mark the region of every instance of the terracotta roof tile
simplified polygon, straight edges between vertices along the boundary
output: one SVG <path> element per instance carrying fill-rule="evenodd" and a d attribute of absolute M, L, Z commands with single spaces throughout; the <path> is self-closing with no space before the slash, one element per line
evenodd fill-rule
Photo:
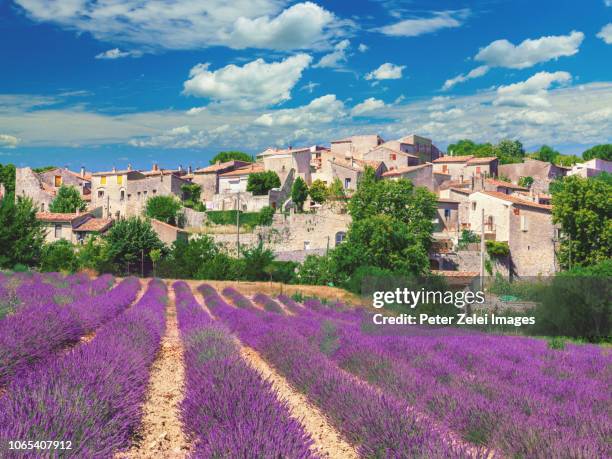
<path fill-rule="evenodd" d="M 78 227 L 74 229 L 75 231 L 86 232 L 101 232 L 105 230 L 113 224 L 113 220 L 108 218 L 90 218 Z"/>
<path fill-rule="evenodd" d="M 473 156 L 469 155 L 471 156 L 443 156 L 433 160 L 434 163 L 438 163 L 457 162 L 467 162 L 473 158 Z"/>
<path fill-rule="evenodd" d="M 486 164 L 494 161 L 498 159 L 497 157 L 474 157 L 468 161 L 468 164 L 472 165 L 473 164 Z"/>
<path fill-rule="evenodd" d="M 257 173 L 265 171 L 263 165 L 256 163 L 244 167 L 238 168 L 232 171 L 226 172 L 219 175 L 222 177 L 238 176 L 251 174 L 252 173 Z"/>
<path fill-rule="evenodd" d="M 41 221 L 50 222 L 71 222 L 77 218 L 83 216 L 83 213 L 79 214 L 75 213 L 61 213 L 41 212 L 36 213 L 36 218 Z"/>
<path fill-rule="evenodd" d="M 243 161 L 234 160 L 230 161 L 224 162 L 218 164 L 214 164 L 203 168 L 196 169 L 194 173 L 207 173 L 216 172 L 223 169 L 235 166 L 238 167 L 242 167 L 248 165 L 249 163 Z"/>
<path fill-rule="evenodd" d="M 426 167 L 431 167 L 431 164 L 420 164 L 422 165 L 412 166 L 408 166 L 396 169 L 390 170 L 382 174 L 384 177 L 401 175 L 405 173 L 407 173 L 425 168 Z"/>
<path fill-rule="evenodd" d="M 548 205 L 541 204 L 521 199 L 515 196 L 505 194 L 500 192 L 482 191 L 483 194 L 510 202 L 514 204 L 546 210 L 552 210 L 552 206 Z"/>

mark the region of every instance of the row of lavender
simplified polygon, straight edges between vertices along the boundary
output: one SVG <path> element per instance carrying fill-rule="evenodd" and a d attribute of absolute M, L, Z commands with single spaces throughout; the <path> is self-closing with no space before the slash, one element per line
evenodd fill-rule
<path fill-rule="evenodd" d="M 183 423 L 187 432 L 195 442 L 194 457 L 280 457 L 303 458 L 313 457 L 310 448 L 312 441 L 295 419 L 291 418 L 286 404 L 279 401 L 269 381 L 265 380 L 241 358 L 236 344 L 226 327 L 214 322 L 195 299 L 189 287 L 183 282 L 176 282 L 174 286 L 176 297 L 178 325 L 185 348 L 186 392 L 181 408 Z"/>
<path fill-rule="evenodd" d="M 93 280 L 83 273 L 66 276 L 57 273 L 15 273 L 10 275 L 0 274 L 0 319 L 8 314 L 33 306 L 39 306 L 52 303 L 65 304 L 92 296 L 100 295 L 112 287 L 114 280 L 113 275 L 105 274 Z"/>
<path fill-rule="evenodd" d="M 326 413 L 330 421 L 350 442 L 359 447 L 360 454 L 366 457 L 426 457 L 430 458 L 455 457 L 486 457 L 490 455 L 490 451 L 469 446 L 450 440 L 441 429 L 413 411 L 407 403 L 395 395 L 384 393 L 350 376 L 342 370 L 297 330 L 295 318 L 277 314 L 268 314 L 248 308 L 235 308 L 228 305 L 211 286 L 203 285 L 200 290 L 208 307 L 239 336 L 244 343 L 260 352 L 267 360 L 313 403 Z M 303 326 L 306 320 L 311 320 L 311 330 L 320 330 L 320 318 L 313 314 L 307 315 L 300 322 Z M 265 298 L 259 297 L 261 303 L 270 303 Z"/>
<path fill-rule="evenodd" d="M 13 381 L 0 401 L 0 449 L 5 457 L 39 457 L 43 456 L 78 457 L 112 457 L 113 453 L 129 446 L 131 437 L 140 423 L 141 407 L 145 397 L 150 367 L 156 355 L 165 327 L 166 286 L 160 280 L 153 280 L 138 303 L 100 329 L 92 341 L 78 346 L 71 352 L 40 363 L 36 368 Z M 10 441 L 42 440 L 69 442 L 70 449 L 59 451 L 15 451 L 9 449 Z"/>
<path fill-rule="evenodd" d="M 609 442 L 612 435 L 611 413 L 612 359 L 610 354 L 594 346 L 570 346 L 564 351 L 550 350 L 542 340 L 469 333 L 463 336 L 402 336 L 391 330 L 391 335 L 373 336 L 362 333 L 361 323 L 336 320 L 338 314 L 315 303 L 314 313 L 301 307 L 287 297 L 281 297 L 284 304 L 301 318 L 292 321 L 297 331 L 324 351 L 343 369 L 405 400 L 413 407 L 438 420 L 470 442 L 490 446 L 512 455 L 523 457 L 548 457 L 562 451 L 570 457 L 608 457 L 612 455 Z M 311 319 L 317 315 L 327 318 L 318 324 Z"/>
<path fill-rule="evenodd" d="M 140 284 L 137 278 L 129 278 L 122 281 L 117 287 L 103 294 L 91 297 L 86 296 L 70 304 L 62 305 L 55 303 L 46 303 L 30 306 L 0 321 L 0 388 L 21 372 L 26 371 L 36 362 L 45 361 L 54 356 L 57 351 L 78 340 L 117 315 L 133 302 L 140 288 Z"/>

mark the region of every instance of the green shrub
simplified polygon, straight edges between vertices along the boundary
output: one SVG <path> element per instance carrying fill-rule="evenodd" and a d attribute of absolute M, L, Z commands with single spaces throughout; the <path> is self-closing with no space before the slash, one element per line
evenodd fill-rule
<path fill-rule="evenodd" d="M 41 271 L 48 272 L 60 272 L 64 271 L 71 272 L 75 272 L 78 268 L 78 258 L 75 252 L 74 246 L 69 242 L 65 240 L 59 240 L 43 246 L 41 254 Z"/>
<path fill-rule="evenodd" d="M 235 210 L 228 210 L 226 211 L 207 211 L 208 220 L 217 225 L 236 225 L 237 211 Z M 240 212 L 239 222 L 240 226 L 250 225 L 254 227 L 259 223 L 261 217 L 259 212 Z"/>
<path fill-rule="evenodd" d="M 494 257 L 505 257 L 509 255 L 510 251 L 508 243 L 504 241 L 494 241 L 488 240 L 490 241 L 486 241 L 486 249 L 489 256 Z"/>
<path fill-rule="evenodd" d="M 266 195 L 271 189 L 281 187 L 281 180 L 276 172 L 269 170 L 268 171 L 252 173 L 248 176 L 247 191 L 251 192 L 255 195 Z"/>
<path fill-rule="evenodd" d="M 272 224 L 275 211 L 275 209 L 269 206 L 265 206 L 259 211 L 258 218 L 258 225 L 265 226 L 269 226 Z"/>

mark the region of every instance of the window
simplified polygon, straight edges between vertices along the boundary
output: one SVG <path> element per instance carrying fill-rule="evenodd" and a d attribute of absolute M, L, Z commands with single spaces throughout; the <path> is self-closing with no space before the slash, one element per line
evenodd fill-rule
<path fill-rule="evenodd" d="M 336 246 L 342 243 L 345 238 L 346 234 L 347 233 L 340 231 L 342 232 L 337 232 L 335 236 L 335 244 Z"/>
<path fill-rule="evenodd" d="M 125 197 L 125 190 L 121 190 L 120 193 L 120 201 L 124 201 Z"/>
<path fill-rule="evenodd" d="M 156 188 L 155 190 L 154 188 L 152 191 L 152 194 L 156 194 L 157 192 Z"/>
<path fill-rule="evenodd" d="M 107 181 L 105 180 L 107 179 L 106 176 L 101 176 L 100 180 L 100 184 L 102 185 L 106 185 Z"/>
<path fill-rule="evenodd" d="M 141 192 L 137 192 L 137 197 L 139 201 L 141 198 Z"/>
<path fill-rule="evenodd" d="M 345 189 L 346 189 L 350 188 L 351 184 L 351 178 L 345 178 L 344 185 Z"/>
<path fill-rule="evenodd" d="M 309 250 L 310 248 L 310 241 L 304 241 L 304 250 Z"/>
<path fill-rule="evenodd" d="M 56 224 L 54 230 L 54 235 L 56 239 L 60 239 L 61 237 L 62 230 L 62 226 L 60 224 Z"/>
<path fill-rule="evenodd" d="M 451 209 L 444 209 L 444 216 L 445 220 L 449 220 L 451 216 Z"/>
<path fill-rule="evenodd" d="M 143 193 L 144 197 L 146 197 L 148 193 L 149 192 L 145 190 Z"/>
<path fill-rule="evenodd" d="M 443 173 L 447 173 L 448 171 L 448 167 L 447 165 L 443 165 L 442 170 Z"/>
<path fill-rule="evenodd" d="M 121 185 L 123 182 L 123 176 L 121 175 L 117 175 L 116 180 L 117 180 L 117 184 Z"/>
<path fill-rule="evenodd" d="M 472 211 L 475 211 L 476 209 L 477 204 L 476 202 L 472 202 Z"/>
<path fill-rule="evenodd" d="M 391 153 L 390 156 L 390 160 L 395 161 L 397 159 L 397 155 L 395 153 Z"/>
<path fill-rule="evenodd" d="M 528 223 L 525 215 L 521 215 L 520 218 L 520 230 L 526 232 L 528 229 Z"/>
<path fill-rule="evenodd" d="M 62 177 L 57 175 L 54 178 L 54 186 L 57 187 L 61 187 L 62 183 Z"/>
<path fill-rule="evenodd" d="M 103 198 L 104 196 L 104 190 L 98 190 L 98 198 Z"/>
<path fill-rule="evenodd" d="M 514 208 L 513 211 L 514 215 L 518 215 L 516 216 L 520 215 L 520 209 L 516 208 Z"/>
<path fill-rule="evenodd" d="M 476 174 L 480 175 L 481 173 L 481 168 L 482 167 L 478 166 L 476 168 Z"/>
<path fill-rule="evenodd" d="M 41 211 L 44 212 L 45 210 L 45 203 L 41 203 Z"/>
<path fill-rule="evenodd" d="M 129 194 L 127 196 L 127 200 L 130 201 L 131 200 L 131 196 L 133 195 Z"/>

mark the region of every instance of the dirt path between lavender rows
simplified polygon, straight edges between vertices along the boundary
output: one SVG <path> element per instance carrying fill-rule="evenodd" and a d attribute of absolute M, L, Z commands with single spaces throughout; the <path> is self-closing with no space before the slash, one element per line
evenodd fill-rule
<path fill-rule="evenodd" d="M 280 400 L 284 400 L 287 404 L 291 415 L 301 423 L 305 431 L 310 435 L 314 442 L 312 449 L 322 458 L 339 459 L 351 459 L 359 457 L 354 447 L 347 442 L 331 425 L 320 410 L 309 402 L 307 398 L 292 387 L 285 378 L 280 375 L 253 349 L 242 345 L 238 341 L 242 357 L 249 365 L 260 373 L 262 377 L 270 381 Z M 202 304 L 200 293 L 192 286 L 193 293 L 197 300 Z M 214 317 L 209 309 L 204 305 L 202 307 Z"/>
<path fill-rule="evenodd" d="M 185 373 L 183 357 L 183 349 L 178 330 L 177 322 L 174 290 L 168 285 L 168 301 L 166 319 L 166 332 L 161 342 L 161 348 L 152 367 L 149 381 L 147 398 L 143 407 L 143 417 L 137 442 L 126 452 L 118 453 L 115 458 L 184 458 L 189 452 L 189 444 L 183 432 L 179 412 L 180 403 L 183 397 L 183 392 Z"/>

